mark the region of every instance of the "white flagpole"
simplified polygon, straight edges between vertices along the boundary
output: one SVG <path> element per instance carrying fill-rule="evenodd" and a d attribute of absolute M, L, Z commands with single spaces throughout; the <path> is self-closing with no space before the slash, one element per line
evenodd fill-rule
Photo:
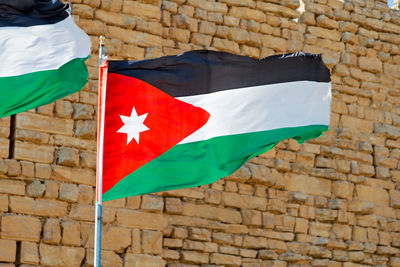
<path fill-rule="evenodd" d="M 102 218 L 102 187 L 103 165 L 103 153 L 104 131 L 105 110 L 106 90 L 107 73 L 108 65 L 106 53 L 104 45 L 105 36 L 100 36 L 99 59 L 99 80 L 98 103 L 98 121 L 97 134 L 98 132 L 97 141 L 97 157 L 96 180 L 96 198 L 95 221 L 95 230 L 94 263 L 94 267 L 101 267 L 101 240 Z"/>

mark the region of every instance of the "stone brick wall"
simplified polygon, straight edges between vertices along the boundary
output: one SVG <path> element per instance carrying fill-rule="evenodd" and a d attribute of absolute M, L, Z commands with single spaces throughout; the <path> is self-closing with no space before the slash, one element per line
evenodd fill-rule
<path fill-rule="evenodd" d="M 7 117 L 0 120 L 0 266 L 91 266 L 93 259 L 96 112 L 97 94 L 97 59 L 98 35 L 105 34 L 109 57 L 115 59 L 141 59 L 175 54 L 194 49 L 215 49 L 258 58 L 280 53 L 298 51 L 321 53 L 332 73 L 333 95 L 330 132 L 323 137 L 300 145 L 292 140 L 282 142 L 269 152 L 253 159 L 233 175 L 210 185 L 122 199 L 105 203 L 103 237 L 103 266 L 146 267 L 238 266 L 251 267 L 282 266 L 400 266 L 400 12 L 387 6 L 386 1 L 360 0 L 264 0 L 137 0 L 72 0 L 75 20 L 92 38 L 94 56 L 89 60 L 90 82 L 82 91 L 54 103 L 17 115 L 15 121 Z"/>

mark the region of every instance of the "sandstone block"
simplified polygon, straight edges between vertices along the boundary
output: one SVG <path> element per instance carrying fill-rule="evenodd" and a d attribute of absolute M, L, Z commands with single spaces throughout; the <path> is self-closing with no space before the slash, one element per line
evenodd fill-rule
<path fill-rule="evenodd" d="M 230 8 L 229 16 L 237 17 L 241 19 L 252 20 L 254 20 L 258 22 L 265 22 L 266 20 L 266 14 L 263 12 L 259 10 L 256 10 L 245 7 L 238 7 L 234 6 Z"/>
<path fill-rule="evenodd" d="M 133 44 L 135 45 L 148 47 L 155 46 L 159 47 L 161 46 L 163 42 L 161 37 L 156 35 L 141 32 L 137 31 L 126 30 L 118 27 L 108 26 L 110 36 L 113 38 L 121 40 L 129 44 Z"/>
<path fill-rule="evenodd" d="M 206 229 L 202 229 L 198 228 L 190 227 L 188 232 L 189 236 L 190 239 L 195 240 L 206 241 L 210 241 L 211 239 L 211 233 L 210 231 Z"/>
<path fill-rule="evenodd" d="M 21 259 L 21 263 L 31 264 L 35 265 L 39 264 L 39 258 L 38 247 L 36 243 L 23 241 L 21 244 L 21 256 L 20 254 Z"/>
<path fill-rule="evenodd" d="M 12 180 L 4 179 L 0 179 L 0 193 L 10 194 L 15 195 L 24 195 L 25 193 L 25 183 L 21 181 Z"/>
<path fill-rule="evenodd" d="M 361 185 L 356 185 L 356 193 L 358 197 L 359 200 L 371 201 L 372 202 L 377 206 L 389 206 L 389 195 L 387 191 L 387 190 L 378 187 L 374 187 Z"/>
<path fill-rule="evenodd" d="M 42 228 L 41 221 L 37 218 L 26 216 L 9 215 L 7 216 L 3 216 L 1 221 L 2 225 L 1 232 L 1 237 L 7 239 L 21 240 L 39 242 Z M 20 227 L 23 225 L 25 227 Z"/>
<path fill-rule="evenodd" d="M 163 215 L 155 214 L 148 213 L 125 209 L 117 209 L 117 223 L 122 226 L 129 227 L 144 229 L 155 230 L 160 230 L 164 229 L 167 225 L 167 221 Z"/>
<path fill-rule="evenodd" d="M 222 254 L 218 253 L 214 253 L 210 255 L 210 262 L 219 265 L 240 266 L 241 266 L 242 262 L 241 257 L 230 255 Z"/>
<path fill-rule="evenodd" d="M 334 224 L 332 228 L 332 231 L 337 239 L 350 240 L 352 236 L 352 229 L 350 226 L 342 224 Z"/>
<path fill-rule="evenodd" d="M 21 161 L 22 172 L 22 176 L 29 177 L 34 177 L 34 163 L 26 161 Z"/>
<path fill-rule="evenodd" d="M 0 194 L 0 212 L 7 212 L 8 210 L 9 203 L 8 199 L 8 195 L 4 194 Z"/>
<path fill-rule="evenodd" d="M 61 217 L 67 214 L 67 208 L 68 204 L 60 201 L 47 199 L 35 199 L 27 197 L 11 196 L 10 199 L 10 207 L 11 211 L 18 213 L 22 213 L 50 217 Z"/>
<path fill-rule="evenodd" d="M 322 28 L 311 26 L 309 27 L 308 28 L 308 32 L 317 37 L 324 38 L 322 39 L 327 39 L 338 42 L 341 38 L 341 33 L 335 30 L 330 30 Z"/>
<path fill-rule="evenodd" d="M 161 11 L 159 6 L 133 1 L 124 1 L 123 8 L 123 12 L 126 13 L 136 16 L 152 19 L 158 19 L 158 21 L 161 17 Z"/>
<path fill-rule="evenodd" d="M 59 134 L 72 136 L 73 132 L 73 120 L 53 118 L 54 117 L 49 117 L 33 113 L 24 112 L 17 115 L 17 121 L 16 125 L 18 128 L 37 131 L 40 132 Z"/>
<path fill-rule="evenodd" d="M 332 183 L 332 193 L 336 196 L 340 198 L 349 199 L 351 199 L 353 195 L 354 185 L 351 183 L 344 181 L 337 181 Z"/>
<path fill-rule="evenodd" d="M 287 175 L 286 180 L 286 184 L 285 186 L 287 191 L 301 192 L 310 195 L 319 195 L 329 197 L 331 196 L 331 184 L 332 184 L 330 180 L 320 178 L 304 176 L 305 175 L 294 175 L 290 174 L 292 175 Z"/>
<path fill-rule="evenodd" d="M 102 231 L 102 248 L 110 250 L 112 250 L 118 253 L 122 253 L 127 247 L 131 245 L 131 233 L 130 229 L 119 227 L 113 227 L 109 226 L 111 227 L 104 227 Z"/>
<path fill-rule="evenodd" d="M 188 15 L 182 14 L 178 14 L 180 15 L 173 15 L 172 18 L 172 25 L 179 28 L 191 30 L 189 31 L 193 32 L 197 32 L 198 30 L 198 24 L 197 20 L 187 16 Z"/>
<path fill-rule="evenodd" d="M 174 248 L 179 248 L 183 246 L 183 243 L 181 239 L 164 238 L 163 239 L 163 247 Z M 164 251 L 163 252 L 164 254 Z"/>
<path fill-rule="evenodd" d="M 182 261 L 184 262 L 198 264 L 207 264 L 209 261 L 209 255 L 208 253 L 204 253 L 192 251 L 183 251 L 182 254 Z"/>
<path fill-rule="evenodd" d="M 45 243 L 52 244 L 59 244 L 59 243 L 61 239 L 61 231 L 59 221 L 56 219 L 47 219 L 45 224 L 43 228 L 43 240 Z"/>
<path fill-rule="evenodd" d="M 63 221 L 61 225 L 62 227 L 62 238 L 61 243 L 65 245 L 79 246 L 81 245 L 80 234 L 80 224 L 76 222 L 70 221 Z"/>
<path fill-rule="evenodd" d="M 97 125 L 95 121 L 89 120 L 78 120 L 76 123 L 75 130 L 74 132 L 77 137 L 87 139 L 93 139 L 96 137 L 96 133 Z"/>
<path fill-rule="evenodd" d="M 228 32 L 228 38 L 239 44 L 245 44 L 245 43 L 249 42 L 249 33 L 245 30 L 238 28 L 230 28 Z"/>
<path fill-rule="evenodd" d="M 47 146 L 43 145 L 38 145 L 19 141 L 15 141 L 15 149 L 14 151 L 15 155 L 15 159 L 25 160 L 42 163 L 52 163 L 54 159 L 54 147 Z"/>
<path fill-rule="evenodd" d="M 378 218 L 375 214 L 372 214 L 368 215 L 357 215 L 356 217 L 357 221 L 357 225 L 364 227 L 377 227 L 378 223 Z"/>
<path fill-rule="evenodd" d="M 226 14 L 228 10 L 228 8 L 226 4 L 224 3 L 217 3 L 209 1 L 193 0 L 188 0 L 188 2 L 187 3 L 192 6 L 203 9 L 209 12 L 214 12 Z"/>
<path fill-rule="evenodd" d="M 308 230 L 308 220 L 300 218 L 296 218 L 295 221 L 295 227 L 294 232 L 297 233 L 302 233 L 306 234 Z"/>
<path fill-rule="evenodd" d="M 213 39 L 212 46 L 220 50 L 232 53 L 236 53 L 236 54 L 240 53 L 240 49 L 238 44 L 235 42 L 224 39 L 222 39 L 214 37 Z"/>
<path fill-rule="evenodd" d="M 331 228 L 332 228 L 332 225 L 324 223 L 314 222 L 310 222 L 309 229 L 309 234 L 312 235 L 316 236 L 329 237 Z"/>
<path fill-rule="evenodd" d="M 190 37 L 190 31 L 188 30 L 176 28 L 171 27 L 169 30 L 169 34 L 172 39 L 185 43 L 186 43 L 189 41 Z"/>
<path fill-rule="evenodd" d="M 258 249 L 263 249 L 268 248 L 267 239 L 263 237 L 257 237 L 249 236 L 245 236 L 243 240 L 243 247 L 247 248 Z"/>
<path fill-rule="evenodd" d="M 85 151 L 87 152 L 81 152 L 79 155 L 80 159 L 80 163 L 82 167 L 86 167 L 91 169 L 95 169 L 96 167 L 96 153 L 92 152 Z"/>
<path fill-rule="evenodd" d="M 261 212 L 259 211 L 247 209 L 242 209 L 241 212 L 242 216 L 243 224 L 248 225 L 255 226 L 259 226 L 263 223 L 262 222 Z"/>
<path fill-rule="evenodd" d="M 47 164 L 35 163 L 35 177 L 47 179 L 50 178 L 51 174 L 51 169 L 50 165 Z"/>
<path fill-rule="evenodd" d="M 0 261 L 5 262 L 15 262 L 16 258 L 16 241 L 10 240 L 6 240 L 0 239 Z"/>
<path fill-rule="evenodd" d="M 166 198 L 165 201 L 165 209 L 166 213 L 173 214 L 181 214 L 183 210 L 183 207 L 180 199 L 178 198 Z"/>
<path fill-rule="evenodd" d="M 54 199 L 58 197 L 58 193 L 59 187 L 57 182 L 53 181 L 46 181 L 45 184 L 45 197 L 48 198 L 52 198 Z"/>
<path fill-rule="evenodd" d="M 65 119 L 71 118 L 71 116 L 73 112 L 73 107 L 70 101 L 58 100 L 60 101 L 56 101 L 55 108 L 56 115 L 61 118 L 67 118 Z"/>
<path fill-rule="evenodd" d="M 76 202 L 78 199 L 78 186 L 73 184 L 62 184 L 60 185 L 59 194 L 59 198 L 60 200 L 64 200 L 68 202 Z"/>
<path fill-rule="evenodd" d="M 217 207 L 213 207 L 206 205 L 199 205 L 188 203 L 183 205 L 183 213 L 181 214 L 188 216 L 192 216 L 210 219 L 214 220 L 218 220 L 227 223 L 240 223 L 242 220 L 241 216 L 239 212 L 234 210 L 221 208 Z"/>
<path fill-rule="evenodd" d="M 87 5 L 81 4 L 74 4 L 72 7 L 74 15 L 78 15 L 79 17 L 86 18 L 88 19 L 93 18 L 93 12 L 94 14 L 93 8 Z"/>
<path fill-rule="evenodd" d="M 375 206 L 375 204 L 371 202 L 363 200 L 355 200 L 348 203 L 348 211 L 349 211 L 360 214 L 368 214 L 372 213 Z"/>
<path fill-rule="evenodd" d="M 373 126 L 372 122 L 353 117 L 351 117 L 346 115 L 342 115 L 340 123 L 341 127 L 347 128 L 351 129 L 355 131 L 359 131 L 368 133 L 372 133 L 373 131 Z"/>
<path fill-rule="evenodd" d="M 124 14 L 106 11 L 104 10 L 96 10 L 95 13 L 95 18 L 109 25 L 113 25 L 130 28 L 134 28 L 136 24 L 135 18 L 132 16 Z"/>
<path fill-rule="evenodd" d="M 64 247 L 41 244 L 39 248 L 40 254 L 40 264 L 46 266 L 63 267 L 67 267 L 80 266 L 85 256 L 85 252 L 84 248 L 69 247 L 63 246 Z"/>
<path fill-rule="evenodd" d="M 359 67 L 364 70 L 370 71 L 375 73 L 379 73 L 382 72 L 382 63 L 379 59 L 370 57 L 359 57 L 358 59 Z"/>
<path fill-rule="evenodd" d="M 143 195 L 142 199 L 141 208 L 143 210 L 147 211 L 160 213 L 163 211 L 164 203 L 163 198 L 158 196 L 150 195 Z"/>
<path fill-rule="evenodd" d="M 334 29 L 338 29 L 339 27 L 339 23 L 336 21 L 331 19 L 324 15 L 320 15 L 316 18 L 317 26 L 319 26 L 325 28 Z"/>
<path fill-rule="evenodd" d="M 396 190 L 390 190 L 390 204 L 392 208 L 400 208 L 400 192 Z"/>
<path fill-rule="evenodd" d="M 210 46 L 212 39 L 212 37 L 211 36 L 200 33 L 192 33 L 191 42 L 197 45 L 203 46 L 207 47 Z"/>
<path fill-rule="evenodd" d="M 121 11 L 122 6 L 123 4 L 123 0 L 102 0 L 101 3 L 101 7 L 102 9 L 111 11 L 116 12 Z"/>
<path fill-rule="evenodd" d="M 266 36 L 262 36 L 262 44 L 263 46 L 274 50 L 281 51 L 286 51 L 287 47 L 287 44 L 285 39 L 271 36 L 264 35 Z"/>
<path fill-rule="evenodd" d="M 159 256 L 154 256 L 139 254 L 132 254 L 126 253 L 124 259 L 124 267 L 164 267 L 165 265 L 165 261 Z"/>
<path fill-rule="evenodd" d="M 249 179 L 249 183 L 253 183 L 266 185 L 267 186 L 275 184 L 275 178 L 271 173 L 270 169 L 263 165 L 248 163 L 247 166 L 249 167 L 251 174 L 251 178 Z"/>
<path fill-rule="evenodd" d="M 52 168 L 53 172 L 51 177 L 54 179 L 69 182 L 83 184 L 93 186 L 95 186 L 95 173 L 93 170 L 87 169 L 82 169 L 66 167 L 58 165 L 53 165 Z"/>
<path fill-rule="evenodd" d="M 65 147 L 63 147 L 59 149 L 56 154 L 57 156 L 57 164 L 64 165 L 64 166 L 77 167 L 79 166 L 79 152 L 77 149 Z"/>

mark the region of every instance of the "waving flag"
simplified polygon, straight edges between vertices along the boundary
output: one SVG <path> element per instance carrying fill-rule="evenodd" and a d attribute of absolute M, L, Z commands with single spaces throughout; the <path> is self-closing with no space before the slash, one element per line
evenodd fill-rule
<path fill-rule="evenodd" d="M 103 200 L 105 201 L 128 196 L 195 186 L 211 183 L 234 172 L 251 158 L 267 151 L 283 139 L 294 138 L 299 142 L 318 137 L 328 129 L 330 114 L 331 86 L 329 71 L 319 55 L 299 53 L 269 57 L 261 60 L 214 51 L 192 51 L 180 55 L 140 61 L 110 61 L 107 79 L 107 91 L 105 109 L 103 179 Z"/>
<path fill-rule="evenodd" d="M 85 62 L 89 55 L 91 43 L 89 38 L 74 22 L 68 11 L 68 6 L 59 1 L 45 0 L 0 0 L 0 95 L 0 117 L 7 116 L 49 103 L 80 90 L 87 83 L 88 73 Z"/>

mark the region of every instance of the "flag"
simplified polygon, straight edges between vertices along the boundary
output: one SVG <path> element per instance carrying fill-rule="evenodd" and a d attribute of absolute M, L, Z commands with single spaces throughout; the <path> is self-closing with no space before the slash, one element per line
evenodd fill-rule
<path fill-rule="evenodd" d="M 69 7 L 57 0 L 0 0 L 0 60 L 1 64 L 0 71 L 0 117 L 4 117 L 52 102 L 80 90 L 88 81 L 88 72 L 84 61 L 89 57 L 91 43 L 89 38 L 74 22 L 69 12 Z"/>
<path fill-rule="evenodd" d="M 329 71 L 323 62 L 320 55 L 297 53 L 274 56 L 259 60 L 222 52 L 200 50 L 188 52 L 179 55 L 140 61 L 109 61 L 105 110 L 103 173 L 103 200 L 105 201 L 129 196 L 208 184 L 231 174 L 243 165 L 249 159 L 267 151 L 284 139 L 293 138 L 299 142 L 318 137 L 328 130 L 330 115 L 331 87 Z"/>

